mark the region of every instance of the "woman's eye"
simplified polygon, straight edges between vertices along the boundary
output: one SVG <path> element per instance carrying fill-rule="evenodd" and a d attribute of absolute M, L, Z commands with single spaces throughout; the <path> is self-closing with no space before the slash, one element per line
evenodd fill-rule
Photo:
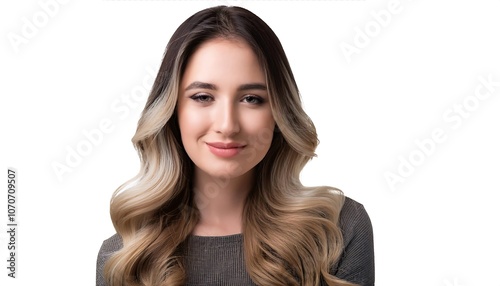
<path fill-rule="evenodd" d="M 202 103 L 209 102 L 212 100 L 212 99 L 210 95 L 204 94 L 196 94 L 190 97 L 190 98 L 198 102 L 204 102 Z"/>
<path fill-rule="evenodd" d="M 263 99 L 257 96 L 245 96 L 243 99 L 244 102 L 251 104 L 259 105 L 259 104 L 263 103 Z"/>

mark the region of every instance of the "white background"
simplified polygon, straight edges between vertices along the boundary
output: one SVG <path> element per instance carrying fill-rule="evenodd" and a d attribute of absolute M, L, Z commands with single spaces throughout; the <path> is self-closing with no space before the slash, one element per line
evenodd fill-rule
<path fill-rule="evenodd" d="M 269 24 L 280 38 L 294 70 L 306 110 L 315 122 L 321 142 L 315 159 L 303 170 L 303 183 L 307 185 L 331 185 L 341 188 L 346 195 L 364 204 L 372 219 L 375 238 L 377 285 L 388 286 L 414 285 L 449 286 L 498 285 L 500 246 L 498 194 L 500 169 L 500 86 L 494 87 L 488 99 L 474 100 L 476 87 L 481 85 L 480 76 L 500 82 L 500 3 L 496 1 L 392 1 L 397 11 L 379 25 L 373 15 L 383 15 L 391 1 L 238 1 L 62 1 L 3 1 L 0 7 L 1 168 L 15 167 L 18 171 L 18 279 L 7 278 L 7 232 L 0 232 L 0 285 L 94 285 L 96 256 L 102 241 L 114 233 L 109 216 L 109 200 L 113 191 L 138 171 L 138 159 L 130 140 L 146 98 L 137 91 L 152 84 L 153 76 L 147 70 L 157 70 L 169 38 L 180 23 L 200 9 L 221 4 L 239 5 L 252 10 Z M 84 134 L 98 128 L 102 119 L 110 122 L 112 130 L 91 146 L 90 151 L 58 178 L 53 164 L 65 164 L 70 151 L 89 143 Z M 435 130 L 441 130 L 445 139 L 424 156 L 415 142 L 430 138 Z M 400 158 L 416 163 L 392 189 L 383 174 L 401 175 Z M 470 109 L 459 125 L 442 117 L 456 106 L 465 106 Z M 1 222 L 7 226 L 6 185 L 0 203 Z M 354 45 L 357 38 L 359 50 L 347 58 L 340 45 Z M 362 44 L 360 36 L 367 28 L 370 35 Z M 42 3 L 56 3 L 44 10 Z"/>

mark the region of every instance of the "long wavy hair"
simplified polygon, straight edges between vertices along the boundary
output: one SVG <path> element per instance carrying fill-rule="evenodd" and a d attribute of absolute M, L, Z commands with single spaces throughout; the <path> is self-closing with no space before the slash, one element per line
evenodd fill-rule
<path fill-rule="evenodd" d="M 112 255 L 105 265 L 105 276 L 109 285 L 183 285 L 186 281 L 185 263 L 182 254 L 188 238 L 199 220 L 199 211 L 195 203 L 192 187 L 193 164 L 182 146 L 176 111 L 180 81 L 189 59 L 200 44 L 215 38 L 237 39 L 245 41 L 254 51 L 265 74 L 271 108 L 276 124 L 270 149 L 262 160 L 255 168 L 255 186 L 246 199 L 243 215 L 244 254 L 247 271 L 255 284 L 263 285 L 355 285 L 339 279 L 329 273 L 342 254 L 343 248 L 342 234 L 339 225 L 339 214 L 344 202 L 344 196 L 340 190 L 330 187 L 305 187 L 300 183 L 299 175 L 305 164 L 314 156 L 318 141 L 314 125 L 302 108 L 299 92 L 287 58 L 279 40 L 272 30 L 257 16 L 244 8 L 219 6 L 203 10 L 193 15 L 180 25 L 169 41 L 162 63 L 132 140 L 141 160 L 141 168 L 136 176 L 118 188 L 112 196 L 110 210 L 112 222 L 123 243 L 123 248 Z"/>

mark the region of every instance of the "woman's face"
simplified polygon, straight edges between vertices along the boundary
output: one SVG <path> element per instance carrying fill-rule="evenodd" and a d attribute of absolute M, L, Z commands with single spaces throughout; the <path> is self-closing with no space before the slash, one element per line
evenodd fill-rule
<path fill-rule="evenodd" d="M 182 78 L 177 106 L 178 118 L 182 142 L 188 155 L 194 163 L 198 171 L 210 176 L 229 179 L 238 177 L 253 169 L 264 157 L 271 144 L 275 124 L 272 114 L 267 91 L 265 76 L 256 56 L 248 45 L 242 40 L 213 39 L 202 44 L 194 53 L 189 60 Z"/>

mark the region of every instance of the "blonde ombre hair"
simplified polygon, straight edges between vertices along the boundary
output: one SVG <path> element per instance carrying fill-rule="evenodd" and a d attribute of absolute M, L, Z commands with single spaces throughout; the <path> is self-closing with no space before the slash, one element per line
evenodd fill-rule
<path fill-rule="evenodd" d="M 314 156 L 318 141 L 314 125 L 302 108 L 298 89 L 285 53 L 276 35 L 260 18 L 244 8 L 219 6 L 203 10 L 195 14 L 182 23 L 170 39 L 159 71 L 132 140 L 140 156 L 141 166 L 138 175 L 118 188 L 112 197 L 110 211 L 113 224 L 123 243 L 123 247 L 109 258 L 105 266 L 105 277 L 109 285 L 184 285 L 186 276 L 182 251 L 189 236 L 199 220 L 199 212 L 195 203 L 192 188 L 193 163 L 186 154 L 181 142 L 176 110 L 179 84 L 189 58 L 200 44 L 213 38 L 234 38 L 246 41 L 256 54 L 265 73 L 272 112 L 276 123 L 276 129 L 269 132 L 273 137 L 271 147 L 262 161 L 255 167 L 256 179 L 254 187 L 247 198 L 244 210 L 243 232 L 246 269 L 254 283 L 261 285 L 355 285 L 332 276 L 329 272 L 338 261 L 343 251 L 342 233 L 339 227 L 339 214 L 344 202 L 344 196 L 340 190 L 330 187 L 303 187 L 298 176 L 306 163 Z"/>

